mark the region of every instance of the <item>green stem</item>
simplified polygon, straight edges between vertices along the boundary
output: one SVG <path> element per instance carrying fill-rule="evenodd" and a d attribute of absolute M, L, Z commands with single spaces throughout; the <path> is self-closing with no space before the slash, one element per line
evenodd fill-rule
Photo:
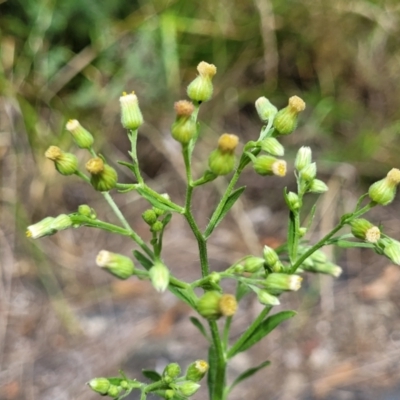
<path fill-rule="evenodd" d="M 258 317 L 254 320 L 250 326 L 241 336 L 237 341 L 229 350 L 227 353 L 227 359 L 229 359 L 235 355 L 237 351 L 250 337 L 258 327 L 272 308 L 272 306 L 266 306 L 261 312 Z"/>
<path fill-rule="evenodd" d="M 133 161 L 133 163 L 132 168 L 135 176 L 139 184 L 143 184 L 144 182 L 143 178 L 142 178 L 139 166 L 137 154 L 137 141 L 138 131 L 137 129 L 135 130 L 129 130 L 128 137 L 131 143 L 131 149 L 130 154 Z"/>
<path fill-rule="evenodd" d="M 213 345 L 216 351 L 216 358 L 217 364 L 215 367 L 215 375 L 214 388 L 211 400 L 223 400 L 226 381 L 226 359 L 222 344 L 221 338 L 219 332 L 218 327 L 215 321 L 209 321 L 209 325 L 212 337 Z"/>

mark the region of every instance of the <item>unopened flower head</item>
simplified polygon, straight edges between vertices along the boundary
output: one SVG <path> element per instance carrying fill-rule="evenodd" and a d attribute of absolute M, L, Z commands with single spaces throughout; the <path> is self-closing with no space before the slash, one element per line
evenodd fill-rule
<path fill-rule="evenodd" d="M 266 265 L 270 267 L 271 267 L 276 264 L 279 260 L 279 258 L 275 250 L 270 247 L 266 245 L 265 244 L 263 251 L 263 253 Z"/>
<path fill-rule="evenodd" d="M 192 381 L 182 381 L 184 382 L 179 382 L 174 385 L 179 392 L 186 398 L 192 396 L 200 389 L 201 385 Z"/>
<path fill-rule="evenodd" d="M 148 209 L 142 213 L 142 217 L 145 222 L 149 225 L 151 226 L 152 225 L 156 222 L 158 217 L 156 213 L 153 209 Z"/>
<path fill-rule="evenodd" d="M 287 165 L 286 167 L 286 161 L 280 159 L 276 159 L 275 157 L 263 155 L 258 157 L 254 162 L 253 165 L 254 170 L 259 174 L 263 176 L 270 175 L 275 175 L 283 178 L 286 174 Z"/>
<path fill-rule="evenodd" d="M 218 148 L 211 153 L 208 160 L 209 167 L 211 171 L 217 176 L 221 175 L 225 175 L 231 172 L 234 168 L 236 160 L 234 153 L 239 141 L 238 136 L 231 134 L 224 133 L 226 134 L 221 135 L 218 142 Z"/>
<path fill-rule="evenodd" d="M 174 107 L 176 112 L 176 118 L 175 122 L 171 125 L 171 131 L 173 138 L 182 144 L 186 144 L 193 138 L 196 133 L 197 128 L 195 119 L 191 117 L 194 110 L 194 106 L 190 101 L 182 100 L 175 103 Z"/>
<path fill-rule="evenodd" d="M 52 222 L 52 228 L 57 231 L 64 230 L 70 228 L 73 224 L 71 219 L 68 215 L 64 214 L 60 214 L 60 215 L 54 218 Z"/>
<path fill-rule="evenodd" d="M 103 192 L 109 191 L 115 187 L 118 179 L 117 172 L 110 166 L 104 163 L 104 161 L 100 157 L 96 157 L 89 160 L 86 164 L 86 169 L 91 175 L 90 181 L 93 187 L 97 190 Z"/>
<path fill-rule="evenodd" d="M 150 269 L 149 271 L 149 275 L 154 288 L 159 292 L 164 292 L 167 288 L 169 284 L 169 280 L 170 274 L 168 269 L 164 264 L 160 262 L 156 262 Z"/>
<path fill-rule="evenodd" d="M 274 118 L 278 111 L 276 107 L 265 97 L 261 97 L 256 100 L 255 105 L 257 112 L 259 117 L 263 123 L 267 123 L 269 119 Z"/>
<path fill-rule="evenodd" d="M 69 120 L 66 125 L 66 129 L 71 133 L 78 147 L 85 149 L 90 149 L 93 144 L 94 140 L 92 134 L 83 127 L 81 125 L 78 120 Z"/>
<path fill-rule="evenodd" d="M 235 296 L 230 294 L 223 294 L 220 299 L 219 302 L 219 307 L 220 311 L 223 316 L 228 316 L 228 317 L 232 316 L 236 313 L 237 309 L 238 306 L 237 301 Z"/>
<path fill-rule="evenodd" d="M 216 74 L 217 70 L 213 64 L 209 64 L 203 61 L 204 62 L 200 62 L 197 68 L 199 74 L 189 85 L 187 89 L 187 93 L 190 99 L 195 102 L 199 103 L 207 101 L 212 97 L 213 92 L 212 77 Z"/>
<path fill-rule="evenodd" d="M 110 387 L 110 383 L 108 379 L 106 378 L 95 378 L 93 379 L 87 383 L 90 388 L 97 393 L 98 393 L 102 395 L 107 395 Z"/>
<path fill-rule="evenodd" d="M 263 289 L 260 289 L 256 287 L 252 286 L 252 288 L 255 292 L 260 303 L 266 305 L 270 305 L 275 306 L 280 304 L 279 298 L 271 294 L 267 291 Z"/>
<path fill-rule="evenodd" d="M 45 157 L 53 161 L 55 166 L 56 170 L 63 175 L 71 175 L 78 171 L 78 163 L 77 158 L 74 154 L 70 153 L 63 152 L 59 147 L 55 146 L 50 146 L 45 153 Z"/>
<path fill-rule="evenodd" d="M 399 265 L 400 265 L 400 242 L 397 241 L 393 239 L 390 239 L 389 243 L 384 247 L 384 252 L 385 256 L 389 258 L 394 264 Z"/>
<path fill-rule="evenodd" d="M 264 259 L 260 257 L 250 256 L 245 259 L 243 263 L 244 272 L 253 273 L 259 271 L 264 265 Z"/>
<path fill-rule="evenodd" d="M 371 200 L 381 205 L 388 205 L 394 200 L 396 193 L 397 186 L 400 182 L 400 169 L 393 168 L 387 175 L 385 178 L 372 184 L 369 189 L 369 196 Z"/>
<path fill-rule="evenodd" d="M 54 234 L 56 231 L 52 225 L 54 218 L 52 217 L 47 217 L 35 224 L 28 226 L 26 233 L 26 236 L 29 238 L 35 239 Z"/>
<path fill-rule="evenodd" d="M 237 135 L 231 134 L 226 133 L 222 135 L 221 135 L 218 141 L 218 149 L 223 153 L 228 153 L 232 154 L 235 150 L 239 142 L 239 139 Z"/>
<path fill-rule="evenodd" d="M 101 250 L 98 254 L 96 258 L 96 263 L 98 266 L 103 268 L 113 275 L 121 279 L 126 279 L 133 275 L 134 271 L 134 265 L 131 259 L 127 257 L 120 254 L 114 253 L 105 250 Z"/>
<path fill-rule="evenodd" d="M 300 171 L 300 178 L 305 181 L 308 182 L 312 182 L 315 178 L 317 171 L 317 167 L 315 162 L 311 163 L 305 167 Z"/>
<path fill-rule="evenodd" d="M 354 220 L 350 223 L 351 229 L 352 234 L 357 238 L 366 241 L 370 243 L 376 243 L 380 238 L 380 229 L 367 220 L 362 218 L 359 218 Z"/>
<path fill-rule="evenodd" d="M 293 192 L 288 192 L 285 198 L 285 199 L 290 210 L 292 211 L 296 211 L 300 209 L 301 205 L 300 199 L 298 195 L 299 194 L 297 194 Z"/>
<path fill-rule="evenodd" d="M 282 135 L 286 135 L 292 133 L 295 129 L 297 125 L 297 117 L 299 113 L 305 109 L 305 103 L 299 96 L 293 96 L 289 99 L 288 106 L 280 110 L 276 115 L 273 123 L 274 127 L 278 133 Z"/>
<path fill-rule="evenodd" d="M 295 169 L 299 172 L 310 164 L 311 164 L 312 158 L 312 153 L 311 148 L 306 146 L 302 146 L 298 151 L 296 155 L 295 162 Z"/>
<path fill-rule="evenodd" d="M 138 99 L 134 92 L 127 95 L 125 91 L 119 99 L 121 110 L 121 122 L 124 128 L 131 130 L 137 130 L 143 123 L 143 117 L 141 111 L 139 107 Z"/>
<path fill-rule="evenodd" d="M 266 152 L 273 156 L 283 156 L 284 154 L 284 148 L 279 142 L 276 138 L 270 137 L 268 137 L 261 141 L 261 149 Z"/>
<path fill-rule="evenodd" d="M 292 275 L 280 273 L 270 273 L 264 283 L 266 289 L 273 291 L 297 291 L 299 288 L 300 290 L 302 278 L 297 275 Z"/>
<path fill-rule="evenodd" d="M 177 378 L 180 375 L 181 371 L 179 364 L 175 363 L 169 363 L 165 368 L 163 372 L 163 377 L 167 376 L 173 379 Z"/>
<path fill-rule="evenodd" d="M 195 362 L 191 363 L 187 369 L 187 371 L 185 377 L 186 379 L 194 382 L 198 382 L 204 377 L 207 372 L 209 368 L 209 364 L 204 360 L 196 360 Z"/>
<path fill-rule="evenodd" d="M 323 263 L 319 262 L 304 262 L 301 266 L 303 270 L 316 273 L 320 273 L 330 275 L 337 278 L 338 277 L 342 274 L 343 269 L 339 266 L 327 261 Z"/>
<path fill-rule="evenodd" d="M 221 317 L 221 311 L 219 306 L 219 302 L 222 295 L 216 291 L 208 291 L 198 300 L 197 305 L 197 310 L 201 316 L 212 321 Z"/>
<path fill-rule="evenodd" d="M 328 192 L 328 186 L 321 180 L 317 179 L 313 179 L 309 188 L 309 191 L 313 193 L 325 193 L 327 190 Z"/>

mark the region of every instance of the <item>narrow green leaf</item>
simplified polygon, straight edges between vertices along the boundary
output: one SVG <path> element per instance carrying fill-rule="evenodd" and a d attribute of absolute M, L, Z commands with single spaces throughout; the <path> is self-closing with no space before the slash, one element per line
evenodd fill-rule
<path fill-rule="evenodd" d="M 236 298 L 238 302 L 247 294 L 251 292 L 251 289 L 245 284 L 239 281 L 238 281 L 237 285 Z"/>
<path fill-rule="evenodd" d="M 134 171 L 134 164 L 128 162 L 122 161 L 117 161 L 118 164 L 128 167 L 133 173 Z"/>
<path fill-rule="evenodd" d="M 273 330 L 281 323 L 297 314 L 295 311 L 284 311 L 273 315 L 264 320 L 254 332 L 243 345 L 236 350 L 233 354 L 229 354 L 229 359 L 235 355 L 248 349 L 258 342 L 267 335 Z"/>
<path fill-rule="evenodd" d="M 205 234 L 205 238 L 209 237 L 215 228 L 222 220 L 242 194 L 246 187 L 244 186 L 239 188 L 232 192 L 230 196 L 227 199 L 224 205 L 219 214 L 216 218 L 212 218 L 209 224 L 206 229 Z"/>
<path fill-rule="evenodd" d="M 249 369 L 244 372 L 238 376 L 232 384 L 229 389 L 229 392 L 238 384 L 244 380 L 250 377 L 265 367 L 270 365 L 272 363 L 269 361 L 264 361 L 264 362 L 255 367 Z"/>
<path fill-rule="evenodd" d="M 156 382 L 162 379 L 161 375 L 155 371 L 153 370 L 151 370 L 143 369 L 142 372 L 143 375 L 147 378 L 154 382 Z"/>
<path fill-rule="evenodd" d="M 180 210 L 160 201 L 154 196 L 145 189 L 141 188 L 138 187 L 136 190 L 140 195 L 151 203 L 154 207 L 167 211 L 180 212 Z"/>
<path fill-rule="evenodd" d="M 287 242 L 289 258 L 292 263 L 294 262 L 296 254 L 295 255 L 296 249 L 296 216 L 294 212 L 290 211 L 289 218 L 288 234 L 288 238 Z"/>
<path fill-rule="evenodd" d="M 172 214 L 170 213 L 168 213 L 164 218 L 162 221 L 162 222 L 164 229 L 166 225 L 170 222 L 172 218 Z"/>
<path fill-rule="evenodd" d="M 198 318 L 194 317 L 190 317 L 190 320 L 195 327 L 198 328 L 198 329 L 207 340 L 209 340 L 209 338 L 205 328 Z"/>
<path fill-rule="evenodd" d="M 169 290 L 178 298 L 182 301 L 187 304 L 192 308 L 194 309 L 196 306 L 196 299 L 186 291 L 186 290 L 175 287 L 170 284 L 169 286 Z"/>
<path fill-rule="evenodd" d="M 336 242 L 336 245 L 342 248 L 374 248 L 373 244 L 369 243 L 359 242 L 355 242 L 343 240 L 340 240 Z"/>
<path fill-rule="evenodd" d="M 146 270 L 149 270 L 154 264 L 151 260 L 144 255 L 144 254 L 137 250 L 134 250 L 133 253 L 134 256 Z"/>
<path fill-rule="evenodd" d="M 212 399 L 215 385 L 216 373 L 217 361 L 216 350 L 214 346 L 210 346 L 208 353 L 208 358 L 209 368 L 207 376 L 207 382 L 209 393 L 209 398 Z"/>

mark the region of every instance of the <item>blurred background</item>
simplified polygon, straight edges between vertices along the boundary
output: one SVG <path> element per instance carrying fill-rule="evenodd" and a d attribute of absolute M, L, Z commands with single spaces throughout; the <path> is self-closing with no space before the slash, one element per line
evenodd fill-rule
<path fill-rule="evenodd" d="M 98 2 L 91 0 L 0 0 L 0 204 L 0 400 L 96 399 L 84 383 L 96 376 L 113 376 L 122 367 L 130 377 L 140 378 L 141 368 L 162 369 L 171 360 L 185 365 L 205 355 L 206 346 L 188 321 L 191 312 L 168 294 L 156 295 L 150 284 L 132 279 L 120 283 L 97 269 L 93 260 L 102 248 L 129 255 L 134 247 L 130 241 L 85 228 L 70 230 L 36 241 L 25 238 L 25 227 L 46 217 L 75 211 L 80 204 L 89 203 L 103 220 L 116 221 L 101 196 L 77 178 L 60 176 L 43 154 L 51 144 L 76 154 L 83 165 L 88 155 L 75 147 L 64 127 L 68 118 L 76 118 L 95 135 L 95 146 L 119 172 L 120 182 L 132 182 L 130 171 L 117 166 L 116 160 L 128 161 L 129 142 L 120 123 L 118 99 L 122 92 L 136 90 L 145 120 L 138 143 L 140 164 L 149 185 L 182 203 L 184 192 L 184 174 L 179 145 L 170 138 L 174 102 L 185 97 L 185 87 L 197 75 L 196 66 L 202 59 L 217 66 L 213 99 L 200 108 L 201 136 L 194 155 L 194 172 L 200 176 L 221 132 L 237 133 L 242 143 L 257 138 L 261 127 L 253 104 L 257 98 L 265 95 L 279 108 L 286 106 L 288 97 L 298 95 L 308 103 L 295 133 L 283 139 L 288 165 L 292 165 L 296 151 L 302 145 L 312 146 L 320 178 L 327 182 L 331 190 L 318 200 L 319 210 L 308 238 L 314 242 L 336 223 L 338 215 L 352 210 L 359 196 L 393 167 L 399 167 L 400 95 L 400 3 L 396 0 L 219 0 L 149 0 Z M 234 359 L 229 375 L 231 379 L 250 366 L 269 359 L 273 364 L 233 392 L 231 399 L 307 400 L 400 399 L 400 269 L 369 252 L 355 249 L 337 252 L 329 248 L 327 252 L 345 271 L 339 279 L 309 276 L 299 293 L 282 296 L 282 307 L 298 309 L 299 315 L 272 334 L 253 351 Z M 240 180 L 249 190 L 210 241 L 210 261 L 215 270 L 223 269 L 245 254 L 260 254 L 263 243 L 274 247 L 285 241 L 287 212 L 282 199 L 283 187 L 295 187 L 291 166 L 287 178 L 261 178 L 249 169 Z M 175 216 L 166 234 L 164 261 L 183 280 L 199 277 L 196 245 L 183 220 Z M 227 182 L 222 177 L 195 193 L 194 213 L 204 227 L 215 203 Z M 148 205 L 133 192 L 114 196 L 129 221 L 146 240 L 151 237 L 140 215 Z M 389 206 L 372 211 L 369 219 L 383 225 L 386 233 L 400 239 L 398 198 Z M 253 297 L 242 305 L 235 321 L 236 336 L 261 309 Z M 317 198 L 310 195 L 309 209 Z M 204 398 L 204 391 L 193 398 Z"/>

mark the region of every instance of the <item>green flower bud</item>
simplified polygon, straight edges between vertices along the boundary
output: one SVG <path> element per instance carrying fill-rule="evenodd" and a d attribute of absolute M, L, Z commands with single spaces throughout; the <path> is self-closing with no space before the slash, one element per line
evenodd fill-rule
<path fill-rule="evenodd" d="M 107 395 L 110 387 L 110 383 L 108 379 L 106 378 L 95 378 L 90 381 L 87 384 L 93 391 L 102 395 Z"/>
<path fill-rule="evenodd" d="M 279 142 L 276 138 L 270 137 L 264 139 L 260 142 L 262 150 L 272 155 L 273 156 L 283 156 L 284 154 L 284 148 Z"/>
<path fill-rule="evenodd" d="M 71 175 L 78 171 L 78 162 L 76 157 L 74 154 L 70 153 L 63 152 L 59 147 L 55 146 L 50 146 L 45 153 L 45 157 L 53 161 L 56 169 L 60 174 L 65 175 Z"/>
<path fill-rule="evenodd" d="M 259 117 L 263 123 L 267 123 L 269 119 L 274 118 L 278 111 L 276 107 L 265 97 L 261 97 L 256 100 L 255 105 L 257 112 Z"/>
<path fill-rule="evenodd" d="M 303 269 L 310 272 L 327 274 L 337 278 L 338 277 L 340 276 L 343 271 L 341 267 L 329 262 L 325 263 L 316 263 L 318 262 L 310 264 L 303 263 L 302 266 Z"/>
<path fill-rule="evenodd" d="M 42 220 L 34 224 L 27 227 L 26 236 L 26 237 L 30 238 L 35 239 L 54 234 L 56 231 L 53 226 L 52 224 L 55 218 L 51 217 L 47 217 Z"/>
<path fill-rule="evenodd" d="M 167 389 L 165 392 L 165 399 L 170 400 L 174 398 L 175 394 L 175 390 L 171 389 Z"/>
<path fill-rule="evenodd" d="M 260 175 L 264 176 L 269 175 L 275 175 L 283 178 L 286 174 L 286 161 L 277 159 L 271 156 L 267 156 L 263 155 L 265 156 L 260 156 L 254 161 L 253 166 L 254 170 Z"/>
<path fill-rule="evenodd" d="M 298 151 L 295 160 L 295 169 L 299 172 L 310 164 L 311 164 L 312 158 L 312 152 L 310 147 L 302 146 Z"/>
<path fill-rule="evenodd" d="M 177 378 L 180 375 L 181 371 L 179 364 L 175 363 L 169 363 L 165 368 L 163 372 L 163 376 L 165 377 L 167 376 L 173 379 Z"/>
<path fill-rule="evenodd" d="M 372 224 L 372 223 L 365 219 L 360 218 L 354 220 L 350 223 L 351 229 L 352 234 L 357 238 L 366 241 L 370 243 L 377 243 L 380 238 L 380 229 Z"/>
<path fill-rule="evenodd" d="M 149 209 L 142 213 L 142 217 L 145 222 L 149 225 L 151 226 L 152 225 L 156 222 L 158 217 L 154 209 Z"/>
<path fill-rule="evenodd" d="M 285 197 L 285 199 L 290 210 L 292 211 L 296 211 L 300 209 L 301 205 L 301 203 L 299 197 L 296 193 L 292 192 L 289 192 Z"/>
<path fill-rule="evenodd" d="M 97 215 L 94 209 L 89 206 L 85 204 L 78 206 L 78 214 L 88 217 L 92 219 L 96 219 Z"/>
<path fill-rule="evenodd" d="M 292 275 L 280 273 L 270 273 L 264 282 L 264 285 L 266 289 L 277 291 L 296 291 L 300 289 L 301 285 L 302 278 L 297 275 Z"/>
<path fill-rule="evenodd" d="M 234 168 L 236 160 L 234 153 L 234 151 L 238 144 L 239 138 L 235 135 L 226 133 L 221 135 L 218 142 L 218 148 L 211 153 L 208 161 L 209 167 L 212 173 L 216 175 L 225 175 L 231 172 Z"/>
<path fill-rule="evenodd" d="M 315 178 L 317 171 L 316 163 L 314 162 L 312 163 L 311 163 L 305 167 L 300 171 L 300 178 L 304 181 L 308 182 L 312 182 Z"/>
<path fill-rule="evenodd" d="M 322 181 L 318 179 L 313 179 L 309 188 L 309 191 L 313 193 L 323 193 L 329 190 L 326 184 Z"/>
<path fill-rule="evenodd" d="M 264 265 L 264 259 L 259 257 L 252 256 L 245 258 L 243 268 L 244 266 L 244 272 L 253 273 L 259 271 Z"/>
<path fill-rule="evenodd" d="M 400 242 L 397 241 L 393 239 L 390 239 L 390 242 L 384 248 L 384 252 L 385 256 L 389 258 L 394 264 L 399 265 L 400 265 Z"/>
<path fill-rule="evenodd" d="M 102 159 L 98 157 L 89 160 L 86 164 L 86 169 L 91 175 L 90 181 L 94 189 L 98 191 L 105 192 L 113 189 L 116 185 L 118 177 L 116 171 L 110 166 L 104 163 Z"/>
<path fill-rule="evenodd" d="M 189 397 L 193 395 L 198 391 L 201 386 L 201 385 L 191 381 L 183 381 L 185 382 L 180 382 L 175 385 L 175 386 L 180 393 L 184 396 Z"/>
<path fill-rule="evenodd" d="M 218 272 L 214 271 L 209 275 L 209 279 L 210 283 L 218 284 L 221 278 L 220 274 Z"/>
<path fill-rule="evenodd" d="M 194 106 L 190 101 L 182 100 L 175 103 L 174 107 L 177 115 L 174 123 L 172 124 L 171 131 L 173 138 L 179 142 L 183 145 L 189 143 L 190 140 L 195 136 L 197 128 L 196 122 L 194 118 L 192 118 L 192 114 L 194 110 Z"/>
<path fill-rule="evenodd" d="M 189 85 L 187 89 L 187 94 L 191 100 L 199 103 L 207 101 L 211 99 L 213 92 L 212 78 L 216 74 L 217 70 L 215 66 L 202 61 L 198 64 L 197 69 L 200 75 L 195 78 Z"/>
<path fill-rule="evenodd" d="M 167 288 L 169 284 L 169 271 L 167 267 L 162 263 L 161 262 L 157 262 L 150 268 L 149 273 L 149 275 L 154 288 L 159 292 L 164 292 Z"/>
<path fill-rule="evenodd" d="M 119 98 L 121 110 L 121 122 L 123 127 L 130 130 L 135 130 L 139 128 L 143 123 L 143 117 L 138 103 L 138 99 L 134 92 L 127 95 L 125 91 L 122 96 Z"/>
<path fill-rule="evenodd" d="M 279 305 L 280 303 L 279 299 L 275 296 L 269 293 L 265 290 L 261 290 L 261 289 L 253 285 L 250 285 L 251 289 L 255 292 L 260 303 L 266 305 L 273 305 L 271 306 Z"/>
<path fill-rule="evenodd" d="M 263 251 L 263 253 L 266 265 L 270 267 L 274 266 L 278 261 L 279 263 L 279 258 L 276 252 L 270 247 L 266 245 L 265 244 Z"/>
<path fill-rule="evenodd" d="M 315 263 L 325 263 L 329 260 L 328 259 L 326 255 L 323 251 L 319 250 L 316 250 L 315 252 L 311 254 L 310 259 Z M 308 248 L 307 249 L 308 251 Z"/>
<path fill-rule="evenodd" d="M 86 149 L 90 149 L 94 142 L 94 139 L 90 132 L 88 132 L 85 128 L 81 126 L 78 120 L 69 120 L 66 125 L 66 128 L 72 135 L 76 144 L 81 148 Z"/>
<path fill-rule="evenodd" d="M 297 96 L 292 96 L 289 100 L 288 106 L 278 112 L 275 117 L 273 124 L 276 130 L 281 135 L 286 135 L 292 133 L 295 129 L 297 125 L 297 117 L 299 113 L 305 109 L 305 104 L 303 100 Z"/>
<path fill-rule="evenodd" d="M 302 238 L 307 232 L 307 228 L 305 227 L 300 227 L 298 231 L 299 237 Z"/>
<path fill-rule="evenodd" d="M 198 382 L 204 377 L 207 372 L 209 368 L 209 365 L 206 361 L 202 360 L 196 360 L 195 362 L 191 363 L 188 367 L 186 372 L 185 379 L 186 379 L 193 382 Z"/>
<path fill-rule="evenodd" d="M 213 320 L 217 319 L 221 317 L 221 311 L 219 305 L 219 301 L 222 295 L 216 291 L 208 291 L 198 300 L 197 305 L 197 310 L 205 319 Z"/>
<path fill-rule="evenodd" d="M 163 223 L 160 221 L 156 221 L 155 223 L 151 225 L 151 231 L 154 232 L 160 232 L 163 228 Z"/>
<path fill-rule="evenodd" d="M 64 230 L 69 228 L 72 226 L 72 222 L 71 218 L 67 215 L 66 214 L 62 214 L 53 219 L 52 224 L 51 224 L 53 229 L 57 231 Z"/>
<path fill-rule="evenodd" d="M 121 387 L 116 385 L 110 384 L 110 386 L 108 390 L 107 395 L 111 397 L 117 397 L 120 393 L 122 389 Z"/>
<path fill-rule="evenodd" d="M 165 210 L 160 209 L 155 207 L 152 208 L 152 209 L 155 213 L 157 217 L 161 216 L 165 214 Z"/>
<path fill-rule="evenodd" d="M 235 296 L 230 294 L 224 294 L 220 297 L 218 306 L 221 314 L 228 317 L 232 316 L 236 313 L 237 309 L 238 306 L 237 301 Z"/>
<path fill-rule="evenodd" d="M 381 205 L 387 205 L 393 201 L 395 197 L 396 193 L 397 186 L 400 182 L 400 169 L 393 168 L 387 175 L 385 178 L 372 184 L 369 189 L 369 196 L 371 200 Z"/>
<path fill-rule="evenodd" d="M 110 252 L 105 250 L 101 250 L 98 254 L 96 258 L 96 263 L 98 266 L 103 268 L 113 275 L 121 279 L 126 279 L 133 275 L 134 271 L 134 265 L 131 259 L 125 256 L 115 253 Z"/>

